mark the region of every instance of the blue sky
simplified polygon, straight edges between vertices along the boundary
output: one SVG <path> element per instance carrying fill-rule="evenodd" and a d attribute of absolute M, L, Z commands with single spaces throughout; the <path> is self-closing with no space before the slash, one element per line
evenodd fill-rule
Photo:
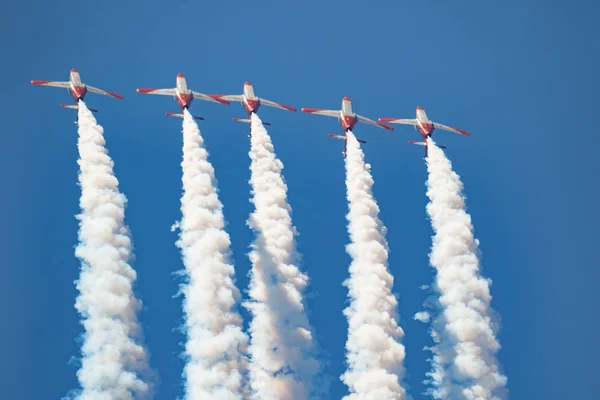
<path fill-rule="evenodd" d="M 81 325 L 74 306 L 79 265 L 75 257 L 78 204 L 76 130 L 73 111 L 60 109 L 57 104 L 72 101 L 66 90 L 31 86 L 30 79 L 67 80 L 70 68 L 78 68 L 85 83 L 125 95 L 123 102 L 91 94 L 85 99 L 98 113 L 121 186 L 129 200 L 126 218 L 133 232 L 138 280 L 136 291 L 145 304 L 141 315 L 152 365 L 161 377 L 156 399 L 172 399 L 181 395 L 181 301 L 174 272 L 183 268 L 170 226 L 180 218 L 181 170 L 181 122 L 164 116 L 165 111 L 179 111 L 174 99 L 137 95 L 136 87 L 173 87 L 176 73 L 185 73 L 191 89 L 205 93 L 241 93 L 243 81 L 253 82 L 257 95 L 298 107 L 339 108 L 342 96 L 352 97 L 355 111 L 368 117 L 413 117 L 416 105 L 424 106 L 431 119 L 473 132 L 470 138 L 436 131 L 436 142 L 449 146 L 447 153 L 464 182 L 469 208 L 483 252 L 484 275 L 492 280 L 493 307 L 502 317 L 500 357 L 513 399 L 593 398 L 599 352 L 596 289 L 600 271 L 594 245 L 598 238 L 598 137 L 595 125 L 598 107 L 600 45 L 596 20 L 600 7 L 596 1 L 429 1 L 177 2 L 102 1 L 12 2 L 4 7 L 0 20 L 0 47 L 2 51 L 0 107 L 4 123 L 0 144 L 4 196 L 0 200 L 4 262 L 0 284 L 0 386 L 3 398 L 26 399 L 59 398 L 75 387 Z M 261 108 L 261 118 L 274 124 L 269 130 L 284 168 L 304 269 L 311 279 L 306 301 L 332 382 L 331 399 L 341 398 L 346 389 L 337 379 L 344 369 L 346 289 L 342 286 L 348 268 L 345 192 L 341 142 L 329 139 L 326 134 L 341 132 L 334 119 Z M 390 259 L 407 351 L 407 381 L 414 399 L 425 398 L 423 381 L 428 365 L 422 348 L 430 343 L 427 326 L 411 319 L 427 295 L 417 288 L 433 280 L 428 261 L 431 229 L 425 215 L 425 171 L 421 150 L 405 143 L 419 137 L 411 127 L 397 126 L 392 133 L 360 124 L 354 133 L 368 142 L 364 147 L 375 180 L 374 193 L 389 231 Z M 249 263 L 246 255 L 252 236 L 245 222 L 250 212 L 247 126 L 230 121 L 245 114 L 239 105 L 224 106 L 195 101 L 191 111 L 206 118 L 200 125 L 215 168 L 230 233 L 239 289 L 246 290 Z"/>

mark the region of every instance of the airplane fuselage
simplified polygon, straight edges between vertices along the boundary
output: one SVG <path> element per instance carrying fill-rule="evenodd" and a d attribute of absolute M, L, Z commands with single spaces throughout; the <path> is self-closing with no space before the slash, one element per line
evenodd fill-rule
<path fill-rule="evenodd" d="M 422 107 L 417 107 L 416 111 L 416 115 L 417 125 L 415 125 L 415 128 L 423 138 L 425 141 L 429 137 L 431 137 L 435 128 L 432 122 L 428 118 L 425 111 Z"/>
<path fill-rule="evenodd" d="M 188 109 L 192 103 L 194 98 L 190 90 L 188 89 L 186 79 L 182 74 L 178 74 L 176 82 L 176 93 L 175 98 L 177 102 L 181 109 Z"/>
<path fill-rule="evenodd" d="M 260 107 L 260 100 L 256 97 L 254 93 L 253 86 L 247 81 L 244 85 L 244 90 L 242 104 L 249 117 L 250 117 L 253 112 L 256 113 Z"/>
<path fill-rule="evenodd" d="M 81 81 L 80 77 L 79 72 L 73 69 L 70 73 L 69 92 L 77 103 L 79 99 L 83 100 L 87 92 L 87 88 Z"/>
<path fill-rule="evenodd" d="M 353 130 L 355 126 L 358 121 L 356 114 L 352 110 L 352 102 L 348 97 L 344 97 L 342 104 L 342 108 L 340 112 L 339 121 L 345 133 L 350 130 Z"/>

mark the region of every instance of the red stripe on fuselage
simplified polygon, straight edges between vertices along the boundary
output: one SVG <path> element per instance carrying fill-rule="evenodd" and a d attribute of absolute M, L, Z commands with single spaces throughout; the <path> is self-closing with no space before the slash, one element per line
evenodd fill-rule
<path fill-rule="evenodd" d="M 340 122 L 342 126 L 345 131 L 349 130 L 353 130 L 358 120 L 355 116 L 341 116 L 340 118 Z"/>
<path fill-rule="evenodd" d="M 245 109 L 249 115 L 253 112 L 257 112 L 260 106 L 260 102 L 257 100 L 244 98 L 242 103 Z"/>
<path fill-rule="evenodd" d="M 87 88 L 84 86 L 79 86 L 71 85 L 71 87 L 69 87 L 69 91 L 72 96 L 76 102 L 80 99 L 82 99 L 83 100 L 87 92 Z"/>
<path fill-rule="evenodd" d="M 420 134 L 425 138 L 432 135 L 433 132 L 435 128 L 434 127 L 432 123 L 428 122 L 423 122 L 419 121 L 418 124 L 418 129 Z"/>
<path fill-rule="evenodd" d="M 177 93 L 176 97 L 175 98 L 179 105 L 182 109 L 186 108 L 187 110 L 191 104 L 193 100 L 193 97 L 191 93 Z"/>

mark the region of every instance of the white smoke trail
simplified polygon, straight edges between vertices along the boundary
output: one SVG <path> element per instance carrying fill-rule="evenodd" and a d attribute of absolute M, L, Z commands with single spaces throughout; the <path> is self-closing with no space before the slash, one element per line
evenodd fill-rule
<path fill-rule="evenodd" d="M 196 399 L 234 400 L 242 398 L 243 359 L 247 344 L 247 338 L 243 331 L 241 318 L 235 309 L 240 296 L 234 282 L 234 266 L 229 262 L 230 248 L 230 238 L 226 232 L 221 202 L 218 197 L 214 168 L 208 160 L 208 152 L 202 147 L 204 142 L 197 124 L 188 111 L 184 109 L 183 134 L 183 156 L 182 167 L 183 195 L 181 201 L 182 220 L 179 224 L 180 238 L 176 245 L 181 249 L 187 280 L 180 289 L 184 295 L 183 306 L 186 318 L 185 327 L 187 332 L 185 377 L 186 381 L 186 397 L 191 400 Z"/>
<path fill-rule="evenodd" d="M 496 339 L 490 304 L 491 298 L 489 288 L 490 282 L 480 276 L 478 253 L 479 242 L 474 238 L 470 215 L 466 211 L 465 199 L 462 193 L 463 184 L 443 152 L 432 139 L 428 139 L 427 167 L 429 175 L 427 183 L 427 195 L 430 200 L 427 209 L 434 232 L 430 262 L 437 272 L 434 288 L 439 294 L 438 315 L 433 319 L 431 333 L 436 344 L 433 349 L 432 372 L 428 374 L 433 387 L 430 393 L 435 399 L 452 399 L 487 400 L 504 398 L 507 379 L 500 372 L 496 354 L 500 347 Z"/>
<path fill-rule="evenodd" d="M 281 173 L 284 164 L 276 158 L 271 140 L 259 117 L 252 113 L 251 130 L 251 172 L 252 202 L 256 209 L 247 222 L 257 235 L 249 255 L 252 265 L 249 294 L 251 299 L 245 305 L 251 313 L 253 318 L 250 324 L 251 337 L 249 351 L 251 358 L 249 369 L 250 385 L 253 399 L 268 400 L 301 400 L 319 396 L 313 381 L 321 366 L 314 356 L 315 346 L 303 303 L 302 294 L 309 278 L 294 265 L 298 262 L 294 237 L 296 233 L 291 221 L 291 208 L 287 201 L 287 188 Z"/>
<path fill-rule="evenodd" d="M 132 243 L 128 227 L 124 224 L 125 196 L 119 192 L 117 180 L 113 172 L 113 162 L 106 151 L 102 128 L 84 103 L 80 100 L 78 112 L 79 183 L 82 191 L 80 200 L 81 214 L 76 217 L 80 220 L 79 241 L 75 254 L 82 262 L 81 273 L 76 285 L 80 293 L 76 302 L 76 308 L 82 316 L 84 329 L 81 367 L 77 373 L 82 389 L 78 397 L 83 400 L 118 399 L 144 399 L 150 397 L 151 385 L 145 378 L 148 371 L 148 355 L 142 345 L 142 333 L 137 317 L 141 304 L 135 297 L 132 288 L 137 274 L 128 263 L 132 252 Z"/>
<path fill-rule="evenodd" d="M 402 385 L 404 369 L 405 348 L 400 342 L 404 334 L 397 321 L 397 301 L 392 292 L 393 278 L 387 269 L 388 245 L 384 237 L 386 229 L 378 218 L 379 208 L 372 194 L 373 179 L 369 171 L 370 166 L 364 162 L 364 154 L 352 132 L 347 132 L 346 180 L 349 209 L 347 216 L 348 226 L 351 242 L 347 247 L 347 252 L 351 256 L 350 277 L 345 283 L 349 290 L 350 305 L 343 311 L 349 322 L 348 339 L 346 344 L 348 369 L 342 376 L 342 381 L 348 386 L 350 394 L 344 398 L 350 400 L 388 400 L 407 399 L 408 395 Z"/>

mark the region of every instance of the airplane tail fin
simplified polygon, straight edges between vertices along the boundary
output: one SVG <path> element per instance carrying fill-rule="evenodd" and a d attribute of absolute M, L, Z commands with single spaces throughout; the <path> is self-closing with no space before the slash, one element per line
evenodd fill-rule
<path fill-rule="evenodd" d="M 66 108 L 73 109 L 77 110 L 78 109 L 78 105 L 64 104 L 59 104 L 61 107 Z M 89 108 L 89 110 L 96 113 L 98 112 L 98 110 Z"/>
<path fill-rule="evenodd" d="M 183 118 L 183 114 L 180 114 L 167 112 L 166 115 L 167 116 L 174 117 Z M 194 119 L 199 120 L 204 120 L 204 117 L 192 116 Z"/>
<path fill-rule="evenodd" d="M 233 118 L 234 121 L 246 123 L 250 124 L 251 122 L 251 120 L 249 119 L 237 118 Z M 263 125 L 267 126 L 271 126 L 271 124 L 267 122 L 262 122 Z"/>

